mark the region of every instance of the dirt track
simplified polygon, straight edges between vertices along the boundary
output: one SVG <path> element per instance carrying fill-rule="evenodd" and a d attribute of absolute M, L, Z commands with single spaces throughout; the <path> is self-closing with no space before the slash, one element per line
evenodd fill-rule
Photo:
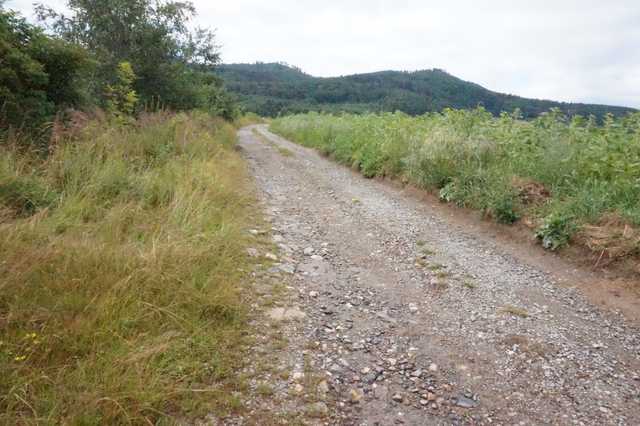
<path fill-rule="evenodd" d="M 302 359 L 297 354 L 307 351 L 309 366 L 321 376 L 329 423 L 342 424 L 630 424 L 640 424 L 640 337 L 637 326 L 616 313 L 603 311 L 589 302 L 578 290 L 555 284 L 553 277 L 524 263 L 494 245 L 491 241 L 448 224 L 430 205 L 380 182 L 367 180 L 311 151 L 269 133 L 263 125 L 240 130 L 240 145 L 246 156 L 274 228 L 275 241 L 280 245 L 280 270 L 290 272 L 294 295 L 291 307 L 306 313 L 291 330 L 289 351 L 293 359 Z"/>

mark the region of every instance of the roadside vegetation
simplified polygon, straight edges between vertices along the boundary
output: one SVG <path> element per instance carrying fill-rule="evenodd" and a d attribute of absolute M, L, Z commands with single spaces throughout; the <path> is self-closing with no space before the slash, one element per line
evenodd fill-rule
<path fill-rule="evenodd" d="M 243 352 L 249 333 L 246 302 L 251 262 L 247 254 L 249 232 L 259 220 L 243 161 L 234 148 L 237 126 L 256 121 L 254 116 L 239 117 L 236 105 L 210 70 L 220 61 L 212 32 L 187 26 L 196 12 L 190 2 L 156 1 L 68 1 L 65 15 L 38 5 L 39 26 L 28 22 L 0 2 L 0 273 L 0 424 L 173 424 L 226 415 L 242 408 L 236 392 L 246 385 L 235 373 L 244 366 Z"/>
<path fill-rule="evenodd" d="M 358 170 L 367 177 L 392 177 L 437 193 L 441 200 L 478 210 L 499 222 L 509 224 L 520 221 L 528 225 L 546 248 L 555 250 L 574 242 L 584 244 L 607 260 L 640 254 L 640 113 L 630 114 L 622 118 L 606 117 L 602 126 L 593 118 L 574 117 L 569 119 L 556 109 L 529 121 L 522 120 L 517 112 L 496 117 L 481 108 L 474 110 L 451 110 L 414 117 L 399 113 L 336 116 L 316 113 L 283 117 L 273 121 L 271 129 L 282 136 L 316 149 L 342 163 Z"/>
<path fill-rule="evenodd" d="M 140 0 L 66 1 L 67 11 L 62 14 L 42 4 L 36 7 L 39 25 L 29 23 L 17 13 L 4 7 L 4 0 L 0 0 L 0 56 L 3 62 L 0 77 L 0 133 L 30 133 L 33 137 L 29 141 L 45 144 L 52 126 L 69 120 L 69 110 L 92 111 L 96 109 L 108 110 L 126 97 L 129 113 L 164 110 L 180 111 L 201 110 L 230 120 L 239 116 L 236 104 L 212 71 L 221 61 L 212 30 L 192 28 L 190 24 L 197 11 L 190 2 Z M 129 86 L 127 93 L 117 92 L 123 81 L 123 72 L 127 75 Z"/>
<path fill-rule="evenodd" d="M 234 408 L 231 393 L 238 385 L 234 371 L 242 364 L 241 353 L 246 326 L 241 291 L 249 268 L 246 253 L 248 229 L 256 220 L 253 200 L 249 197 L 243 160 L 234 149 L 235 128 L 224 120 L 196 114 L 144 114 L 132 125 L 118 125 L 97 119 L 64 136 L 48 157 L 21 149 L 19 144 L 0 149 L 0 322 L 0 424 L 49 423 L 76 424 L 155 423 L 211 413 L 222 414 Z"/>

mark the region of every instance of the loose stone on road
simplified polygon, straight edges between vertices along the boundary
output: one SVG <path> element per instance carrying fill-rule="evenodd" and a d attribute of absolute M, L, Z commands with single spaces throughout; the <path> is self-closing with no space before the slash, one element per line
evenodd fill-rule
<path fill-rule="evenodd" d="M 519 261 L 483 238 L 453 228 L 425 203 L 389 185 L 364 178 L 306 149 L 270 133 L 265 126 L 250 126 L 239 131 L 239 145 L 247 158 L 272 225 L 278 252 L 266 257 L 276 262 L 273 267 L 289 276 L 295 304 L 266 313 L 276 321 L 296 321 L 288 340 L 291 357 L 304 353 L 305 366 L 318 380 L 297 385 L 301 392 L 313 387 L 313 398 L 304 409 L 310 419 L 335 424 L 373 425 L 404 424 L 537 424 L 640 425 L 640 340 L 637 325 L 614 312 L 606 312 L 590 304 L 578 290 L 557 285 L 552 277 Z M 282 155 L 276 147 L 285 148 L 296 155 Z M 254 134 L 254 129 L 270 141 L 269 145 Z"/>

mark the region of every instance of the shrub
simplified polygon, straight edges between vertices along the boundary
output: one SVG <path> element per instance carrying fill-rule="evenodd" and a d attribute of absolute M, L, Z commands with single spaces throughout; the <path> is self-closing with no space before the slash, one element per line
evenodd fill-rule
<path fill-rule="evenodd" d="M 514 194 L 504 193 L 496 197 L 492 198 L 487 209 L 495 219 L 500 223 L 507 224 L 511 224 L 519 220 L 520 216 L 517 210 L 517 204 Z"/>
<path fill-rule="evenodd" d="M 58 109 L 83 106 L 88 97 L 85 81 L 83 79 L 92 68 L 93 64 L 86 51 L 78 46 L 48 37 L 38 28 L 28 23 L 15 12 L 4 10 L 0 2 L 0 55 L 3 59 L 0 71 L 0 127 L 13 127 L 33 129 L 39 127 L 46 121 L 50 120 Z"/>
<path fill-rule="evenodd" d="M 123 119 L 132 115 L 138 101 L 138 96 L 133 89 L 133 84 L 136 78 L 136 76 L 129 62 L 121 62 L 118 66 L 115 73 L 115 80 L 112 84 L 108 84 L 105 89 L 106 108 L 108 112 L 118 118 Z"/>
<path fill-rule="evenodd" d="M 544 223 L 536 232 L 536 237 L 541 240 L 543 247 L 552 250 L 556 250 L 568 244 L 577 227 L 572 216 L 558 213 L 554 213 L 544 219 Z"/>
<path fill-rule="evenodd" d="M 31 176 L 13 177 L 12 178 L 0 177 L 0 205 L 13 212 L 16 216 L 23 217 L 29 216 L 33 214 L 38 210 L 51 206 L 56 200 L 56 194 L 48 190 L 39 179 Z"/>

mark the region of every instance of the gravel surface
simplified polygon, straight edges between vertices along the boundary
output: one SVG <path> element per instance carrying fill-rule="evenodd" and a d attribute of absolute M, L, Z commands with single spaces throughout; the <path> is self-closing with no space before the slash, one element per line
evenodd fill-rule
<path fill-rule="evenodd" d="M 273 319 L 296 324 L 287 330 L 291 363 L 301 369 L 302 358 L 319 379 L 306 383 L 319 398 L 309 400 L 304 410 L 318 423 L 370 425 L 409 424 L 529 424 L 640 425 L 640 338 L 636 327 L 617 313 L 605 312 L 589 303 L 578 290 L 555 285 L 553 277 L 520 262 L 484 239 L 452 228 L 425 203 L 385 184 L 366 179 L 308 150 L 270 133 L 265 126 L 250 126 L 239 131 L 240 146 L 247 158 L 273 227 L 273 239 L 280 249 L 273 268 L 289 277 L 292 296 L 288 305 L 268 314 Z M 292 371 L 291 385 L 300 393 L 312 391 L 295 383 L 303 374 Z"/>

